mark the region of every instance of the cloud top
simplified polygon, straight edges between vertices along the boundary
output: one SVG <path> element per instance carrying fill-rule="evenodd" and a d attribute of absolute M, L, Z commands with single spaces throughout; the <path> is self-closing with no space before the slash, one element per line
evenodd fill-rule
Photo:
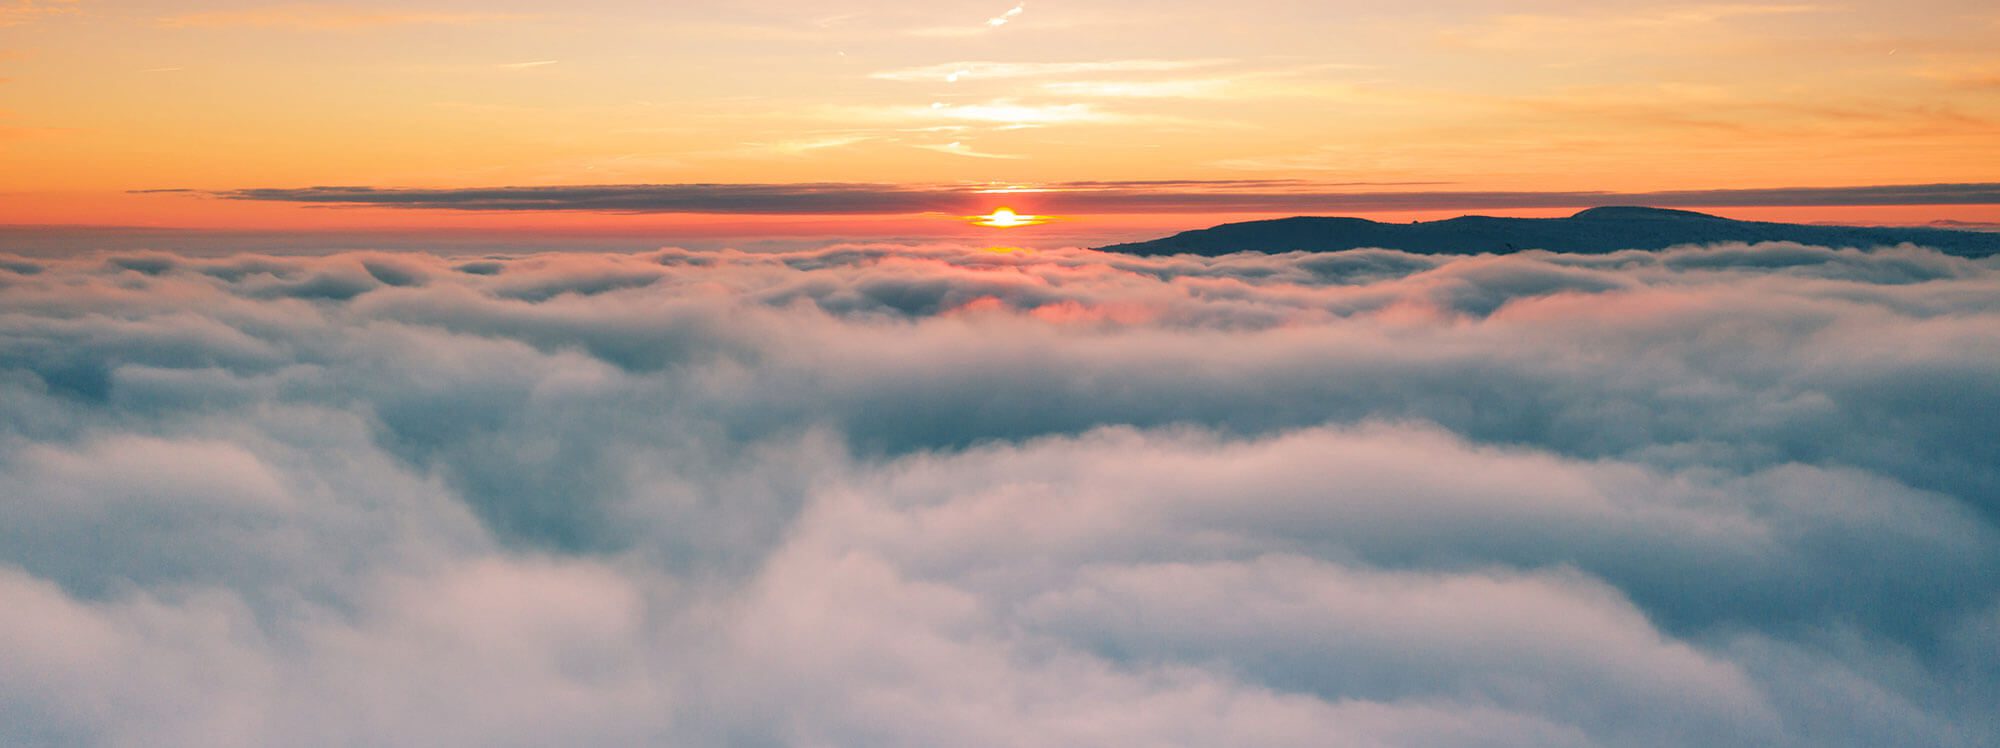
<path fill-rule="evenodd" d="M 2000 738 L 1990 705 L 2000 682 L 2000 464 L 1989 415 L 2000 408 L 2000 263 L 1905 247 L 1866 251 L 1771 243 L 1603 253 L 1428 256 L 1389 251 L 1150 257 L 955 246 L 838 245 L 808 250 L 458 256 L 374 253 L 289 257 L 123 253 L 0 260 L 0 662 L 0 742 L 121 745 L 422 744 L 1721 746 L 1986 745 Z"/>

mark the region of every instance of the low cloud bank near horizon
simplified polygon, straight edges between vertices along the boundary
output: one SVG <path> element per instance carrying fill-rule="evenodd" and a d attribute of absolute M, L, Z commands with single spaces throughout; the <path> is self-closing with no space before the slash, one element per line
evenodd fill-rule
<path fill-rule="evenodd" d="M 64 260 L 0 256 L 0 743 L 115 745 L 778 745 L 1983 746 L 2000 739 L 2000 432 L 2000 259 L 1963 259 L 1912 246 L 1860 250 L 1763 243 L 1586 255 L 1428 256 L 1389 251 L 1143 258 L 1074 250 L 995 252 L 972 247 L 844 245 L 804 251 L 478 256 L 366 253 L 295 257 L 110 253 Z"/>
<path fill-rule="evenodd" d="M 1979 205 L 2000 204 L 2000 183 L 1964 183 L 1653 191 L 1643 192 L 1577 191 L 1410 190 L 1406 188 L 1440 183 L 1381 183 L 1251 179 L 1064 182 L 1022 186 L 963 184 L 797 183 L 552 185 L 451 188 L 402 188 L 363 186 L 237 189 L 200 193 L 219 199 L 329 206 L 360 206 L 485 212 L 556 211 L 749 215 L 884 215 L 929 213 L 985 213 L 1001 202 L 1023 202 L 1042 212 L 1085 214 L 1467 210 L 1582 208 L 1610 205 L 1641 205 L 1675 208 Z"/>

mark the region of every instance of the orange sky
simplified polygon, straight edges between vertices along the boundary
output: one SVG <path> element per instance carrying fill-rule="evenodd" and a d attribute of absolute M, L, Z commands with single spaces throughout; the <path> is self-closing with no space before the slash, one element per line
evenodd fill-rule
<path fill-rule="evenodd" d="M 2000 168 L 2000 12 L 1984 1 L 1817 3 L 1500 2 L 1474 0 L 1422 3 L 1247 0 L 1227 4 L 1126 0 L 888 2 L 884 0 L 624 2 L 176 3 L 135 0 L 0 0 L 0 224 L 318 231 L 516 231 L 682 235 L 931 235 L 963 232 L 954 215 L 772 215 L 319 207 L 216 196 L 235 190 L 329 185 L 435 189 L 614 184 L 1049 184 L 1086 180 L 1298 180 L 1334 191 L 1631 192 L 1996 182 Z M 1712 211 L 1743 218 L 1904 223 L 1942 219 L 2000 222 L 1993 204 L 1849 207 L 1731 206 Z M 1086 214 L 1023 233 L 1120 236 L 1214 223 L 1221 213 Z M 1417 211 L 1326 210 L 1405 221 L 1474 211 L 1444 205 Z M 1488 214 L 1561 215 L 1569 209 L 1477 209 Z"/>

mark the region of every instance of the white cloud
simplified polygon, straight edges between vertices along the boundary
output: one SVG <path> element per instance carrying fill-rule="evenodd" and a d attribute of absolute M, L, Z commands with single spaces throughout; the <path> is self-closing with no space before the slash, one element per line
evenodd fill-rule
<path fill-rule="evenodd" d="M 1986 414 L 2000 399 L 2000 264 L 1905 247 L 1862 251 L 1770 244 L 1585 255 L 1427 256 L 1385 251 L 1145 258 L 1064 249 L 994 254 L 979 247 L 845 245 L 789 252 L 202 258 L 146 253 L 0 261 L 0 662 L 0 743 L 207 745 L 329 744 L 1316 745 L 1983 745 L 2000 730 L 1989 714 L 2000 563 L 2000 463 Z"/>
<path fill-rule="evenodd" d="M 871 74 L 872 78 L 897 81 L 925 82 L 932 81 L 953 82 L 979 80 L 1109 74 L 1170 72 L 1226 64 L 1229 60 L 1211 59 L 1183 60 L 1159 59 L 1128 59 L 1118 60 L 1052 62 L 1016 62 L 964 61 L 883 71 Z"/>
<path fill-rule="evenodd" d="M 980 151 L 959 141 L 954 141 L 949 143 L 939 144 L 920 144 L 914 147 L 955 155 L 979 158 L 996 159 L 1020 159 L 1024 156 L 1009 154 L 997 154 Z"/>

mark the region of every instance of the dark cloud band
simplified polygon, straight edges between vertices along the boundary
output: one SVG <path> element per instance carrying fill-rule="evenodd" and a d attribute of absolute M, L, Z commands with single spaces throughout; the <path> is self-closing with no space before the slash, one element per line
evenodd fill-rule
<path fill-rule="evenodd" d="M 1025 202 L 1042 212 L 1084 214 L 1217 212 L 1288 213 L 1567 208 L 1631 203 L 1667 207 L 1746 207 L 2000 204 L 2000 183 L 1942 184 L 1636 192 L 1558 191 L 1392 191 L 1355 189 L 1382 184 L 1297 182 L 1281 180 L 1164 180 L 1148 182 L 1078 182 L 1033 186 L 1041 191 L 997 192 L 990 186 L 845 183 L 759 184 L 655 184 L 424 189 L 336 186 L 245 189 L 210 193 L 226 199 L 338 206 L 369 206 L 462 211 L 579 211 L 617 213 L 692 213 L 762 215 L 883 215 L 937 212 L 956 214 L 982 212 L 1004 201 Z"/>

